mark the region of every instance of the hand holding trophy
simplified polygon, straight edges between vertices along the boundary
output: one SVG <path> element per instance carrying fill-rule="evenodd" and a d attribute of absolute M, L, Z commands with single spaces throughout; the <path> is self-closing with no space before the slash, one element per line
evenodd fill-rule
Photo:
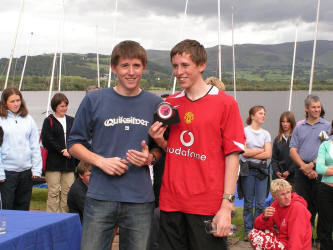
<path fill-rule="evenodd" d="M 154 120 L 162 122 L 164 125 L 168 125 L 178 123 L 180 122 L 177 108 L 173 107 L 170 103 L 166 102 L 163 102 L 158 105 L 158 106 L 155 113 L 154 114 Z"/>

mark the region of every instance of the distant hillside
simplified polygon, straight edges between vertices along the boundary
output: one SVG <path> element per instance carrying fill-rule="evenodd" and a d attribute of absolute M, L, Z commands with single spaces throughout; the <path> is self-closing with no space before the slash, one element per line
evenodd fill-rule
<path fill-rule="evenodd" d="M 286 89 L 290 80 L 293 49 L 294 43 L 281 43 L 283 44 L 269 45 L 247 44 L 235 45 L 236 61 L 236 73 L 238 85 L 244 89 L 258 88 L 261 89 Z M 63 64 L 62 73 L 69 82 L 75 82 L 85 79 L 86 84 L 95 83 L 97 75 L 96 70 L 96 54 L 92 53 L 86 54 L 78 54 L 71 53 L 63 55 Z M 169 51 L 152 50 L 148 50 L 148 66 L 143 78 L 146 82 L 146 88 L 156 87 L 165 88 L 170 87 L 172 76 L 172 70 L 169 57 Z M 318 41 L 316 62 L 314 80 L 319 83 L 315 86 L 323 89 L 333 89 L 333 41 Z M 48 86 L 48 79 L 51 73 L 53 55 L 49 54 L 33 56 L 28 58 L 25 75 L 28 83 L 30 78 L 32 82 L 43 79 L 44 83 L 34 86 L 43 88 Z M 295 75 L 296 89 L 306 88 L 309 79 L 312 56 L 313 41 L 298 42 Z M 229 87 L 231 83 L 232 75 L 232 50 L 230 46 L 222 46 L 222 64 L 223 78 Z M 207 68 L 204 73 L 204 77 L 217 75 L 217 54 L 218 48 L 216 46 L 211 48 L 207 48 L 208 57 Z M 13 60 L 11 72 L 11 79 L 15 74 L 14 85 L 19 76 L 23 66 L 24 56 Z M 109 56 L 105 55 L 100 55 L 100 74 L 104 79 L 104 85 L 106 80 L 109 69 Z M 3 80 L 8 64 L 8 58 L 2 58 L 0 61 L 0 86 L 3 85 Z M 80 89 L 84 85 L 77 84 L 76 89 Z"/>
<path fill-rule="evenodd" d="M 294 43 L 282 43 L 284 44 L 268 45 L 249 44 L 235 45 L 236 65 L 236 71 L 237 79 L 253 80 L 260 81 L 290 81 L 291 67 L 294 47 Z M 317 41 L 316 62 L 314 79 L 318 81 L 328 81 L 333 83 L 333 41 Z M 304 81 L 308 82 L 310 73 L 313 47 L 313 41 L 307 41 L 305 42 L 299 42 L 297 46 L 297 51 L 295 73 L 295 80 Z M 232 78 L 232 50 L 231 46 L 222 46 L 222 71 L 226 78 Z M 162 51 L 148 51 L 150 61 L 170 70 L 171 71 L 170 61 L 168 52 Z M 207 68 L 205 72 L 205 76 L 217 75 L 217 59 L 218 47 L 207 48 L 208 57 Z"/>

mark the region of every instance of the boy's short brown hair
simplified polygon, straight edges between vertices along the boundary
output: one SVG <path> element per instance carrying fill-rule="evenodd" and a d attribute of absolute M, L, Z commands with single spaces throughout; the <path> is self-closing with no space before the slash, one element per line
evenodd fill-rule
<path fill-rule="evenodd" d="M 91 165 L 83 161 L 80 161 L 80 162 L 77 167 L 77 174 L 80 175 L 84 175 L 84 173 L 88 171 L 90 172 L 91 170 Z"/>
<path fill-rule="evenodd" d="M 205 49 L 203 45 L 201 45 L 198 41 L 194 40 L 186 39 L 175 45 L 172 49 L 170 53 L 170 58 L 171 62 L 174 56 L 178 54 L 181 55 L 184 53 L 189 54 L 192 61 L 198 66 L 203 64 L 206 63 L 207 59 L 207 54 Z"/>
<path fill-rule="evenodd" d="M 120 58 L 126 58 L 131 59 L 136 58 L 140 59 L 144 67 L 147 65 L 147 54 L 145 49 L 137 42 L 129 40 L 127 40 L 121 42 L 115 46 L 112 52 L 111 57 L 111 65 L 115 67 L 117 66 Z"/>
<path fill-rule="evenodd" d="M 51 107 L 54 112 L 56 112 L 56 110 L 57 106 L 63 102 L 67 105 L 69 104 L 69 101 L 67 97 L 62 93 L 56 93 L 51 100 Z"/>

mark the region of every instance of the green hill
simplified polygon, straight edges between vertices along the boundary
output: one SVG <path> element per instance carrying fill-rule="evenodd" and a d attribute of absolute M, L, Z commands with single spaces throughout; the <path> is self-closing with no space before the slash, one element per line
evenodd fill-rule
<path fill-rule="evenodd" d="M 235 46 L 236 62 L 236 73 L 237 85 L 239 89 L 258 90 L 283 90 L 289 88 L 294 42 L 270 45 L 244 44 Z M 96 83 L 97 74 L 96 71 L 96 53 L 80 54 L 68 53 L 63 55 L 62 73 L 64 89 L 72 90 L 83 89 L 88 85 Z M 148 50 L 148 61 L 147 70 L 144 74 L 142 84 L 144 88 L 171 88 L 172 82 L 172 70 L 169 57 L 169 51 L 152 50 Z M 53 54 L 43 54 L 45 55 L 30 56 L 26 67 L 24 85 L 24 89 L 29 90 L 39 90 L 48 88 L 51 73 Z M 318 41 L 316 61 L 314 78 L 315 82 L 314 89 L 333 89 L 333 41 Z M 313 41 L 298 42 L 295 73 L 295 89 L 307 89 L 309 79 L 312 57 Z M 231 88 L 232 70 L 232 50 L 231 46 L 222 46 L 222 71 L 223 81 L 227 84 L 227 88 Z M 208 57 L 207 66 L 203 77 L 214 76 L 218 74 L 217 56 L 218 47 L 207 48 Z M 9 85 L 18 85 L 19 79 L 23 65 L 24 60 L 24 56 L 13 60 Z M 106 85 L 109 69 L 109 56 L 105 55 L 100 55 L 100 75 L 102 79 L 102 86 Z M 0 86 L 3 86 L 8 63 L 8 58 L 2 58 L 0 61 Z"/>

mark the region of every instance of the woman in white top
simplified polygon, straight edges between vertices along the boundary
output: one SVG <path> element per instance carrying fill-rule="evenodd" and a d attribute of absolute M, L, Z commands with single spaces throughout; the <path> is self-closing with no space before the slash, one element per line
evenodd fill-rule
<path fill-rule="evenodd" d="M 242 168 L 241 172 L 240 182 L 244 196 L 244 205 L 243 216 L 244 220 L 245 236 L 244 240 L 248 240 L 247 235 L 253 228 L 253 224 L 256 217 L 260 215 L 264 211 L 265 205 L 265 200 L 267 189 L 268 174 L 267 163 L 267 159 L 271 158 L 272 151 L 271 144 L 271 137 L 268 131 L 261 128 L 265 120 L 266 111 L 263 106 L 254 106 L 249 111 L 249 116 L 246 121 L 249 126 L 245 127 L 246 143 L 244 152 L 240 157 L 241 168 Z M 255 210 L 253 213 L 253 205 L 255 201 Z"/>
<path fill-rule="evenodd" d="M 47 211 L 50 212 L 68 212 L 67 201 L 67 195 L 71 186 L 74 181 L 74 171 L 78 161 L 74 158 L 70 156 L 67 150 L 67 145 L 66 140 L 69 134 L 73 124 L 74 118 L 70 116 L 66 115 L 69 101 L 65 95 L 61 93 L 56 93 L 51 100 L 51 108 L 55 113 L 48 116 L 44 121 L 41 136 L 43 145 L 47 148 L 48 152 L 46 163 L 46 171 L 45 175 L 48 186 Z"/>

